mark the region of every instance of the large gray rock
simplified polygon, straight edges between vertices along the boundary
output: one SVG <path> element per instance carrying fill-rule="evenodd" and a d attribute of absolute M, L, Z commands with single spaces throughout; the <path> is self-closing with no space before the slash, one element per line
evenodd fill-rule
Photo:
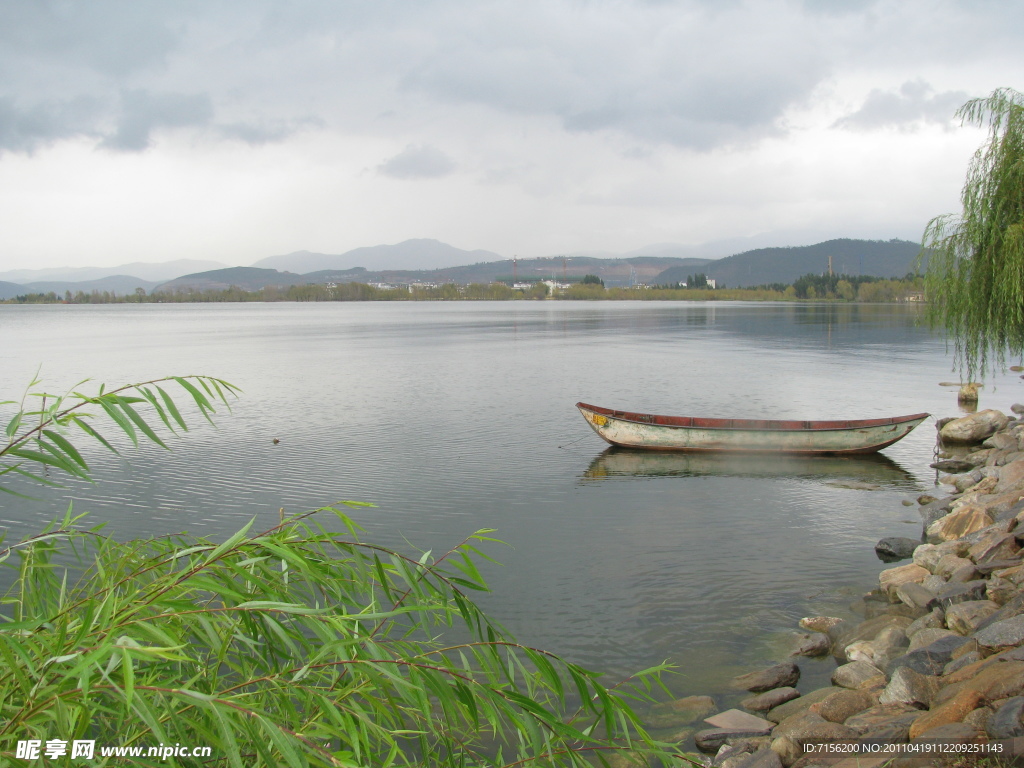
<path fill-rule="evenodd" d="M 946 609 L 945 615 L 947 627 L 960 635 L 967 636 L 978 630 L 982 621 L 997 611 L 999 607 L 996 603 L 986 600 L 969 601 L 953 605 Z"/>
<path fill-rule="evenodd" d="M 979 567 L 972 563 L 962 567 L 951 573 L 948 579 L 949 583 L 964 583 L 977 580 L 983 576 L 979 571 Z"/>
<path fill-rule="evenodd" d="M 961 506 L 927 526 L 925 532 L 926 539 L 930 543 L 942 543 L 963 538 L 977 532 L 990 528 L 994 521 L 992 515 L 984 508 L 976 504 L 967 503 Z"/>
<path fill-rule="evenodd" d="M 945 579 L 949 580 L 950 576 L 959 569 L 965 566 L 973 566 L 974 562 L 972 560 L 958 556 L 954 554 L 948 554 L 941 557 L 933 569 L 933 573 Z"/>
<path fill-rule="evenodd" d="M 995 612 L 980 622 L 976 631 L 979 631 L 1000 621 L 1024 614 L 1024 592 L 1017 594 L 1006 602 Z"/>
<path fill-rule="evenodd" d="M 952 605 L 963 602 L 980 600 L 984 599 L 988 582 L 984 578 L 965 582 L 950 583 L 943 589 L 936 594 L 936 600 L 941 607 L 946 608 Z"/>
<path fill-rule="evenodd" d="M 972 546 L 968 552 L 968 557 L 978 565 L 1009 560 L 1019 559 L 1020 546 L 1017 542 L 1016 537 L 1013 533 L 1004 533 L 1002 534 L 994 534 L 983 539 Z"/>
<path fill-rule="evenodd" d="M 931 612 L 915 620 L 907 627 L 905 631 L 908 637 L 912 640 L 914 636 L 924 629 L 933 628 L 942 628 L 944 625 L 944 613 L 941 608 L 933 608 Z"/>
<path fill-rule="evenodd" d="M 954 637 L 958 634 L 949 629 L 938 627 L 924 629 L 914 635 L 909 645 L 908 652 L 917 650 L 928 646 L 940 639 L 947 637 Z"/>
<path fill-rule="evenodd" d="M 954 499 L 950 497 L 945 497 L 920 506 L 918 511 L 921 517 L 923 526 L 926 530 L 933 523 L 948 514 L 951 509 Z"/>
<path fill-rule="evenodd" d="M 1009 418 L 999 411 L 992 409 L 986 409 L 951 421 L 943 425 L 939 432 L 939 437 L 943 442 L 969 444 L 979 443 L 1007 425 Z"/>
<path fill-rule="evenodd" d="M 1019 615 L 991 624 L 977 632 L 974 637 L 980 647 L 988 651 L 997 651 L 1024 644 L 1024 615 Z"/>
<path fill-rule="evenodd" d="M 1024 736 L 1024 724 L 1022 720 L 1024 716 L 1024 697 L 1018 696 L 1010 699 L 1001 706 L 987 719 L 986 730 L 991 739 L 1009 739 Z"/>
<path fill-rule="evenodd" d="M 1007 450 L 1010 451 L 1017 451 L 1019 447 L 1017 438 L 1007 433 L 999 432 L 994 434 L 990 437 L 983 441 L 983 446 L 989 448 L 1001 451 Z"/>
<path fill-rule="evenodd" d="M 969 651 L 949 662 L 943 669 L 942 676 L 950 675 L 959 670 L 976 662 L 981 660 L 981 654 L 977 651 Z"/>
<path fill-rule="evenodd" d="M 705 722 L 715 728 L 741 730 L 771 730 L 776 724 L 737 709 L 731 709 L 719 713 L 705 719 Z"/>
<path fill-rule="evenodd" d="M 924 610 L 930 610 L 936 603 L 936 595 L 919 583 L 909 582 L 897 587 L 896 594 L 897 598 L 903 603 L 913 608 Z"/>
<path fill-rule="evenodd" d="M 998 606 L 1002 606 L 1016 595 L 1018 587 L 1012 581 L 993 576 L 989 578 L 989 583 L 986 589 L 986 598 Z"/>
<path fill-rule="evenodd" d="M 730 683 L 732 687 L 753 692 L 762 692 L 776 688 L 796 685 L 800 677 L 800 671 L 796 664 L 789 662 L 784 662 L 762 670 L 760 670 L 736 677 Z"/>
<path fill-rule="evenodd" d="M 964 644 L 968 642 L 968 638 L 953 635 L 941 638 L 927 646 L 910 652 L 891 661 L 887 668 L 890 678 L 899 667 L 907 667 L 921 674 L 934 676 L 941 675 L 944 667 L 953 659 L 953 653 Z"/>
<path fill-rule="evenodd" d="M 872 664 L 864 661 L 853 661 L 836 668 L 831 677 L 832 683 L 837 687 L 856 690 L 885 684 L 885 676 L 883 672 Z"/>
<path fill-rule="evenodd" d="M 897 587 L 904 583 L 911 582 L 919 583 L 931 574 L 926 569 L 920 566 L 911 563 L 905 565 L 893 567 L 882 571 L 879 575 L 879 582 L 880 588 L 891 600 L 894 598 Z"/>
<path fill-rule="evenodd" d="M 854 730 L 862 737 L 873 737 L 879 733 L 891 729 L 900 729 L 903 733 L 902 738 L 896 738 L 892 741 L 906 741 L 908 736 L 910 724 L 922 714 L 920 709 L 904 704 L 889 704 L 875 706 L 847 719 L 844 724 Z"/>
<path fill-rule="evenodd" d="M 834 647 L 834 651 L 838 660 L 847 661 L 845 650 L 848 646 L 861 641 L 874 641 L 883 631 L 894 628 L 904 630 L 912 623 L 912 619 L 907 617 L 887 614 L 876 616 L 852 627 L 848 627 L 836 640 Z"/>
<path fill-rule="evenodd" d="M 878 699 L 878 704 L 905 704 L 921 709 L 927 709 L 937 693 L 939 688 L 939 678 L 935 676 L 923 675 L 906 666 L 901 666 L 894 671 L 889 683 Z"/>
<path fill-rule="evenodd" d="M 809 712 L 817 714 L 827 721 L 838 723 L 842 723 L 854 715 L 876 705 L 879 701 L 875 692 L 866 690 L 850 690 L 844 689 L 837 691 L 809 708 Z"/>

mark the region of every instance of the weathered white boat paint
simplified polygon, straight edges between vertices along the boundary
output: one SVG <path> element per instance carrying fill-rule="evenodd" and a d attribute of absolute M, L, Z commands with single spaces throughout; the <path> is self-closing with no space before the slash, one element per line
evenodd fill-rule
<path fill-rule="evenodd" d="M 613 410 L 580 402 L 576 405 L 588 423 L 601 438 L 614 445 L 655 450 L 696 451 L 725 451 L 751 453 L 832 454 L 873 453 L 901 439 L 931 414 L 923 413 L 893 418 L 826 421 L 720 419 L 666 416 Z"/>

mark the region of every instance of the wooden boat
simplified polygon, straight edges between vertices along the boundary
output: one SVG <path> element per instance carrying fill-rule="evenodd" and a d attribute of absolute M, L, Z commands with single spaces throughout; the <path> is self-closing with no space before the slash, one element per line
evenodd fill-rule
<path fill-rule="evenodd" d="M 859 420 L 816 420 L 812 421 L 727 419 L 666 416 L 613 410 L 580 402 L 575 405 L 597 434 L 612 445 L 653 450 L 807 454 L 854 454 L 873 453 L 901 439 L 931 414 L 921 413 L 899 417 Z"/>

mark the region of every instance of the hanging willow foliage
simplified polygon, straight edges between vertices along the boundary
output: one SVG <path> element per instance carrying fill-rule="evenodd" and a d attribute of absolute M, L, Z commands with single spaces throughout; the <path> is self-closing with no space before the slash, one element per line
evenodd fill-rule
<path fill-rule="evenodd" d="M 985 98 L 970 100 L 956 112 L 963 124 L 988 125 L 989 137 L 972 159 L 961 195 L 963 210 L 959 216 L 948 214 L 931 219 L 924 233 L 922 255 L 927 254 L 925 288 L 929 303 L 929 319 L 933 327 L 943 325 L 955 343 L 955 364 L 968 379 L 988 373 L 994 365 L 1004 367 L 1007 352 L 1014 356 L 1024 355 L 1024 94 L 1002 87 Z"/>

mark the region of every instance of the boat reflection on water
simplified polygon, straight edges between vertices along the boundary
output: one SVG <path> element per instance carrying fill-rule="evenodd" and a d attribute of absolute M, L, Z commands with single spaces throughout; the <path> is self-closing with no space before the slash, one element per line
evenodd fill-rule
<path fill-rule="evenodd" d="M 846 483 L 855 488 L 859 485 L 914 490 L 918 485 L 917 479 L 892 459 L 882 454 L 847 456 L 810 456 L 788 455 L 659 452 L 612 446 L 596 456 L 581 477 L 582 481 L 596 481 L 614 477 L 622 478 L 726 476 L 733 477 L 780 477 L 818 479 L 840 485 Z"/>

